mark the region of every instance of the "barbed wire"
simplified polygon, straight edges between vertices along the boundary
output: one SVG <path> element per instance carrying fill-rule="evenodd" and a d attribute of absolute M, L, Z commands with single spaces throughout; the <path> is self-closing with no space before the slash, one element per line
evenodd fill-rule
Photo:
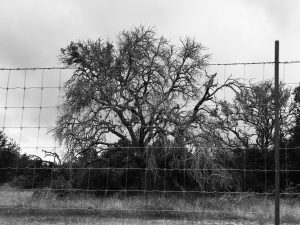
<path fill-rule="evenodd" d="M 150 171 L 154 170 L 161 171 L 213 171 L 217 169 L 212 169 L 190 168 L 175 168 L 177 167 L 171 168 L 150 168 L 128 167 L 89 167 L 91 168 L 85 167 L 70 167 L 58 166 L 53 168 L 51 167 L 44 167 L 40 168 L 40 167 L 35 168 L 29 167 L 0 167 L 0 170 L 53 170 L 57 171 L 62 170 L 73 170 L 71 171 L 82 170 L 101 171 L 101 170 L 105 171 L 110 170 L 131 170 Z M 240 172 L 273 172 L 276 170 L 272 169 L 238 169 L 232 168 L 234 169 L 226 168 L 220 168 L 217 170 L 221 171 Z M 280 172 L 300 172 L 300 169 L 281 169 Z M 45 163 L 49 163 L 51 161 L 45 161 Z"/>
<path fill-rule="evenodd" d="M 76 69 L 76 67 L 64 67 L 55 66 L 51 67 L 22 67 L 4 68 L 0 68 L 0 71 L 15 70 L 67 70 Z M 210 66 L 228 66 L 245 65 L 258 65 L 269 64 L 273 64 L 276 62 L 272 61 L 265 61 L 263 62 L 242 62 L 224 63 L 209 63 L 205 65 Z M 300 60 L 294 60 L 292 61 L 281 61 L 278 63 L 283 64 L 296 64 L 300 63 Z M 118 66 L 114 66 L 115 68 Z M 188 66 L 187 64 L 186 66 Z M 122 67 L 121 65 L 120 67 Z"/>

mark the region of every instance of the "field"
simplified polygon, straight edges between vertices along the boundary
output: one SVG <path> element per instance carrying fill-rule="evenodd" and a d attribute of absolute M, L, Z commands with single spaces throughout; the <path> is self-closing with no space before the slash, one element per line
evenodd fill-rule
<path fill-rule="evenodd" d="M 66 198 L 59 198 L 50 191 L 46 191 L 33 194 L 33 191 L 0 189 L 0 224 L 14 224 L 18 225 L 25 224 L 56 224 L 90 224 L 94 225 L 99 224 L 124 224 L 128 225 L 143 224 L 206 224 L 229 224 L 233 225 L 244 224 L 272 224 L 274 216 L 274 204 L 272 199 L 265 196 L 260 196 L 252 194 L 229 194 L 217 196 L 167 196 L 167 197 L 155 195 L 124 196 L 116 194 L 109 197 L 96 197 L 85 194 L 80 194 Z M 300 198 L 281 198 L 281 219 L 284 224 L 300 224 Z"/>

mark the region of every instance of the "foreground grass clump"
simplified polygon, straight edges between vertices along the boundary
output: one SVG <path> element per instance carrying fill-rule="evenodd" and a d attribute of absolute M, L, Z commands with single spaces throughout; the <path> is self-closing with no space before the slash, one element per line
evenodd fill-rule
<path fill-rule="evenodd" d="M 201 220 L 205 219 L 224 220 L 244 220 L 264 222 L 272 222 L 274 219 L 274 203 L 272 199 L 265 196 L 254 195 L 250 193 L 244 194 L 231 194 L 212 196 L 182 194 L 174 195 L 161 195 L 157 194 L 141 195 L 131 195 L 116 194 L 109 197 L 97 197 L 84 193 L 63 197 L 59 197 L 49 190 L 40 191 L 38 195 L 32 191 L 19 191 L 21 190 L 3 191 L 0 190 L 1 208 L 2 206 L 1 215 L 14 214 L 41 215 L 68 215 L 72 216 L 77 215 L 100 216 L 106 218 L 123 218 L 176 219 Z M 281 216 L 282 222 L 299 224 L 300 218 L 300 199 L 295 198 L 291 199 L 286 198 L 281 200 Z"/>

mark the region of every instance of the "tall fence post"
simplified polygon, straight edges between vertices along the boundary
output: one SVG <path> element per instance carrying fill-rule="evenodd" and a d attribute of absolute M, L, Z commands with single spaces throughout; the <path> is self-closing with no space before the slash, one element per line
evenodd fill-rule
<path fill-rule="evenodd" d="M 279 40 L 275 41 L 275 138 L 275 189 L 275 225 L 280 225 L 280 170 L 279 153 L 280 149 L 279 142 L 279 107 L 280 109 L 279 102 Z"/>

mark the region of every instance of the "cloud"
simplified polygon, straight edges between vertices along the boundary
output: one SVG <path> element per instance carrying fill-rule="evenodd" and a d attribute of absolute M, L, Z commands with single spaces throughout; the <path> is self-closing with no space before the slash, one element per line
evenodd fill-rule
<path fill-rule="evenodd" d="M 105 39 L 112 39 L 121 31 L 142 24 L 148 26 L 155 26 L 158 32 L 178 44 L 180 37 L 193 36 L 209 48 L 213 54 L 213 60 L 219 61 L 245 60 L 252 60 L 256 57 L 258 61 L 267 58 L 268 54 L 262 49 L 273 45 L 273 40 L 285 36 L 300 38 L 297 26 L 300 20 L 298 15 L 299 1 L 295 0 L 284 1 L 280 0 L 253 0 L 249 1 L 231 0 L 226 1 L 218 0 L 207 1 L 199 0 L 182 1 L 174 0 L 154 0 L 150 1 L 144 0 L 129 0 L 125 1 L 115 0 L 89 0 L 85 1 L 77 0 L 56 0 L 50 1 L 42 0 L 38 1 L 32 0 L 23 1 L 11 0 L 2 2 L 0 13 L 0 40 L 0 66 L 53 66 L 58 64 L 57 56 L 60 48 L 64 47 L 71 41 L 94 39 L 101 37 Z"/>
<path fill-rule="evenodd" d="M 293 22 L 293 14 L 298 12 L 300 4 L 298 0 L 262 0 L 264 1 L 259 0 L 255 0 L 247 1 L 249 0 L 244 0 L 245 3 L 249 6 L 258 8 L 262 10 L 263 10 L 267 17 L 269 17 L 270 21 L 271 24 L 281 29 L 285 29 L 285 28 L 289 27 L 290 23 Z"/>

